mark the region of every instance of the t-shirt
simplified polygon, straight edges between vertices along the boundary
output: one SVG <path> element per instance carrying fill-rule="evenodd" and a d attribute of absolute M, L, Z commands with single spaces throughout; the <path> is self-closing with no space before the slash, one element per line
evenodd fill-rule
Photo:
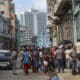
<path fill-rule="evenodd" d="M 39 52 L 39 56 L 42 57 L 43 57 L 43 52 Z"/>
<path fill-rule="evenodd" d="M 13 60 L 16 60 L 17 58 L 17 53 L 18 52 L 14 51 L 13 50 L 12 55 Z"/>
<path fill-rule="evenodd" d="M 24 52 L 23 55 L 23 62 L 24 64 L 28 64 L 29 62 L 29 53 L 28 52 Z"/>
<path fill-rule="evenodd" d="M 58 49 L 56 52 L 56 58 L 58 59 L 62 59 L 62 49 Z"/>
<path fill-rule="evenodd" d="M 68 48 L 66 51 L 65 49 L 66 58 L 70 58 L 70 50 Z"/>
<path fill-rule="evenodd" d="M 76 58 L 76 51 L 73 49 L 70 50 L 70 54 L 72 58 L 72 59 Z"/>

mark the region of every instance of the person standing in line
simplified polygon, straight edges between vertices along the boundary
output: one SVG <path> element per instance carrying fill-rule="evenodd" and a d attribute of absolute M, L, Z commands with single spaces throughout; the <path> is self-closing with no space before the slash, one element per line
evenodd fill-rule
<path fill-rule="evenodd" d="M 61 72 L 61 68 L 63 73 L 64 73 L 64 68 L 63 61 L 62 57 L 63 58 L 62 54 L 63 52 L 63 45 L 60 45 L 56 52 L 56 56 L 57 62 L 58 71 Z"/>
<path fill-rule="evenodd" d="M 12 52 L 12 63 L 13 71 L 13 75 L 14 75 L 18 74 L 14 71 L 16 71 L 16 67 L 17 57 L 18 53 L 17 55 L 17 50 L 15 48 Z"/>
<path fill-rule="evenodd" d="M 29 63 L 30 59 L 29 61 L 30 57 L 29 54 L 28 49 L 25 49 L 23 55 L 23 63 L 24 67 L 24 71 L 27 75 L 29 72 L 28 71 L 29 67 Z"/>
<path fill-rule="evenodd" d="M 72 47 L 70 51 L 70 55 L 72 59 L 71 62 L 72 70 L 72 74 L 76 74 L 77 64 L 77 54 L 76 50 L 75 45 L 72 44 Z"/>

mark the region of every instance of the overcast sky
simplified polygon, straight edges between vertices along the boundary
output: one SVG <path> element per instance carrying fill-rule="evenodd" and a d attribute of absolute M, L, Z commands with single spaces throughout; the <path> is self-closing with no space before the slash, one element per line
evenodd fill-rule
<path fill-rule="evenodd" d="M 16 13 L 18 14 L 32 8 L 34 8 L 38 9 L 43 12 L 46 11 L 46 0 L 13 0 L 13 1 L 15 4 Z"/>

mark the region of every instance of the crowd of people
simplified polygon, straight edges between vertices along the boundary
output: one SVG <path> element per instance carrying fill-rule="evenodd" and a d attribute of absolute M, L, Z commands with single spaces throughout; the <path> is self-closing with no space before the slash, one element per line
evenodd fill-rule
<path fill-rule="evenodd" d="M 72 43 L 72 45 L 67 47 L 62 45 L 57 46 L 57 47 L 55 46 L 51 48 L 38 48 L 40 47 L 33 49 L 27 48 L 21 49 L 18 53 L 18 59 L 19 57 L 21 62 L 20 69 L 21 67 L 24 71 L 26 75 L 27 74 L 29 73 L 29 69 L 31 69 L 33 73 L 40 72 L 44 72 L 42 73 L 47 74 L 49 72 L 55 72 L 57 70 L 59 72 L 63 72 L 63 73 L 65 72 L 65 68 L 68 68 L 72 70 L 72 74 L 76 74 L 78 69 L 79 74 L 80 72 L 80 57 L 77 56 L 76 48 Z M 16 67 L 17 57 L 17 55 L 15 49 L 12 53 L 13 61 L 13 74 L 15 74 Z"/>

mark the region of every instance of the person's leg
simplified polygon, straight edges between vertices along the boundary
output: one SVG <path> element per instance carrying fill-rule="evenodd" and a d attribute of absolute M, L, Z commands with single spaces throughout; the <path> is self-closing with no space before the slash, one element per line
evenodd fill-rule
<path fill-rule="evenodd" d="M 75 75 L 77 71 L 76 72 L 77 67 L 77 63 L 75 59 L 74 64 L 74 69 Z"/>
<path fill-rule="evenodd" d="M 28 69 L 26 68 L 28 68 L 27 64 L 24 64 L 24 72 L 27 73 L 28 73 Z"/>
<path fill-rule="evenodd" d="M 30 73 L 28 72 L 29 66 L 29 64 L 26 64 L 26 69 L 25 67 L 26 73 L 26 74 Z"/>
<path fill-rule="evenodd" d="M 80 75 L 80 65 L 78 68 L 78 72 Z"/>
<path fill-rule="evenodd" d="M 72 60 L 72 74 L 76 74 L 76 67 L 77 63 L 76 65 L 76 60 Z"/>
<path fill-rule="evenodd" d="M 64 71 L 64 66 L 63 59 L 61 59 L 60 62 L 60 66 L 62 70 L 63 73 Z"/>
<path fill-rule="evenodd" d="M 48 70 L 48 66 L 46 65 L 44 65 L 44 74 L 46 74 Z"/>
<path fill-rule="evenodd" d="M 52 70 L 55 71 L 55 64 L 53 60 L 52 63 Z"/>
<path fill-rule="evenodd" d="M 60 72 L 60 59 L 57 59 L 57 62 L 58 72 Z"/>
<path fill-rule="evenodd" d="M 52 71 L 51 68 L 51 64 L 49 60 L 48 66 L 48 70 L 51 71 Z"/>
<path fill-rule="evenodd" d="M 15 73 L 16 69 L 16 63 L 13 63 L 13 74 L 17 74 Z"/>

